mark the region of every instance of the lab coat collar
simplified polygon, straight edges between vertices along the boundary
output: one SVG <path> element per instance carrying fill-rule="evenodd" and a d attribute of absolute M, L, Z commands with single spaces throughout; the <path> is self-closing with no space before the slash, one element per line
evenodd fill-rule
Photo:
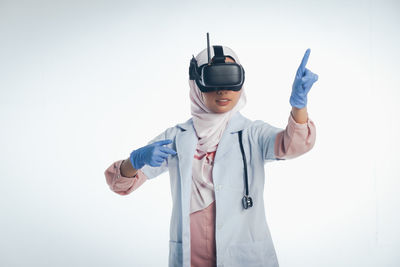
<path fill-rule="evenodd" d="M 226 131 L 230 133 L 234 133 L 244 129 L 251 121 L 243 116 L 238 110 L 231 118 L 227 125 Z M 194 130 L 193 121 L 192 117 L 185 122 L 177 125 L 177 126 L 186 131 L 192 128 L 192 126 Z"/>

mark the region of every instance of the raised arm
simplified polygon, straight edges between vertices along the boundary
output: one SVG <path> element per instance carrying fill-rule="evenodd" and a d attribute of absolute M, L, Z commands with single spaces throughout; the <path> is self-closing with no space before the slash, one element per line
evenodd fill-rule
<path fill-rule="evenodd" d="M 278 133 L 276 137 L 274 150 L 276 158 L 281 159 L 287 159 L 296 157 L 307 152 L 314 146 L 316 135 L 316 131 L 314 123 L 308 118 L 307 107 L 307 95 L 313 85 L 318 79 L 318 75 L 314 74 L 308 69 L 306 67 L 310 53 L 310 49 L 307 49 L 297 70 L 292 87 L 292 92 L 289 101 L 292 107 L 291 114 L 289 118 L 287 128 L 283 131 Z"/>

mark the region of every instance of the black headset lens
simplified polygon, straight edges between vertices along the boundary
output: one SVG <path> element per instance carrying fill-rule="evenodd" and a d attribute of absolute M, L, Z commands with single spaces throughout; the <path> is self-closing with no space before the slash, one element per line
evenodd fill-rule
<path fill-rule="evenodd" d="M 225 62 L 226 58 L 228 57 L 234 60 L 230 55 L 224 55 L 222 46 L 212 46 L 214 52 L 214 56 L 211 60 L 210 55 L 209 35 L 207 32 L 207 46 L 208 62 L 200 66 L 197 65 L 197 60 L 193 57 L 190 62 L 189 73 L 190 79 L 195 81 L 197 85 L 202 92 L 211 92 L 221 90 L 225 90 L 240 91 L 243 85 L 245 78 L 245 73 L 243 67 L 235 62 Z"/>
<path fill-rule="evenodd" d="M 221 64 L 210 65 L 206 65 L 203 70 L 203 81 L 205 85 L 208 85 L 208 87 L 231 87 L 240 85 L 242 81 L 242 74 L 240 66 L 234 63 L 219 63 Z"/>

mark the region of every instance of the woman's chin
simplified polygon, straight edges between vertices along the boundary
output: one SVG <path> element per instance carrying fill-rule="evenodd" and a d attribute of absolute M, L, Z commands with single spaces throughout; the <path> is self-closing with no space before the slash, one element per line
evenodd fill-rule
<path fill-rule="evenodd" d="M 233 108 L 229 106 L 218 106 L 214 108 L 214 112 L 217 113 L 224 113 L 229 111 Z"/>

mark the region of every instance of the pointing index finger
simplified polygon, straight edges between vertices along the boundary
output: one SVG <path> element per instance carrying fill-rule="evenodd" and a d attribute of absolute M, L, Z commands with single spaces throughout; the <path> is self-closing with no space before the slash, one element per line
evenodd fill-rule
<path fill-rule="evenodd" d="M 172 155 L 176 155 L 177 153 L 176 151 L 168 147 L 162 147 L 159 149 L 165 153 L 172 154 Z"/>
<path fill-rule="evenodd" d="M 164 139 L 166 140 L 162 140 L 154 142 L 153 145 L 161 146 L 164 145 L 172 143 L 172 140 L 170 139 Z"/>
<path fill-rule="evenodd" d="M 310 48 L 308 48 L 305 53 L 302 60 L 298 70 L 299 73 L 297 74 L 304 74 L 306 64 L 307 64 L 310 53 Z"/>

